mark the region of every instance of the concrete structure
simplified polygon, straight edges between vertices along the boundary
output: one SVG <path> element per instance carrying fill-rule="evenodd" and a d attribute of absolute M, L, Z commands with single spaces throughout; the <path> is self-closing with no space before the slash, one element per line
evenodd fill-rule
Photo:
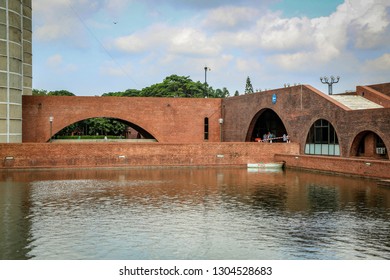
<path fill-rule="evenodd" d="M 5 143 L 22 142 L 22 95 L 32 95 L 32 11 L 31 0 L 0 0 L 0 143 Z"/>

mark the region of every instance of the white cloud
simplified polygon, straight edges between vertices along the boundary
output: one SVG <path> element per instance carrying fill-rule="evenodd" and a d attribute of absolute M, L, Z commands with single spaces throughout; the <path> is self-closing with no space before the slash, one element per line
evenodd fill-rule
<path fill-rule="evenodd" d="M 34 0 L 32 2 L 33 8 L 34 28 L 33 32 L 34 40 L 46 42 L 51 42 L 56 41 L 63 42 L 77 46 L 85 46 L 86 42 L 85 35 L 86 34 L 85 23 L 93 15 L 102 7 L 102 1 L 92 0 Z"/>
<path fill-rule="evenodd" d="M 390 35 L 389 25 L 390 25 L 389 11 L 390 7 L 390 2 L 387 0 L 367 0 L 363 1 L 359 0 L 350 0 L 340 5 L 337 11 L 337 16 L 344 18 L 344 26 L 341 27 L 347 28 L 349 39 L 354 43 L 355 47 L 363 49 L 375 48 L 384 43 L 388 43 L 387 39 Z"/>
<path fill-rule="evenodd" d="M 129 4 L 130 3 L 134 1 L 128 0 L 105 0 L 104 5 L 104 10 L 108 11 L 111 15 L 117 15 L 123 12 L 125 9 Z"/>
<path fill-rule="evenodd" d="M 217 8 L 210 11 L 205 18 L 202 23 L 205 29 L 220 30 L 230 30 L 239 28 L 243 28 L 251 23 L 253 19 L 259 17 L 260 11 L 251 7 L 222 6 Z"/>
<path fill-rule="evenodd" d="M 195 55 L 217 55 L 220 50 L 220 46 L 207 37 L 206 33 L 191 27 L 175 27 L 159 24 L 147 28 L 149 29 L 126 36 L 120 37 L 114 40 L 111 46 L 124 52 L 137 53 L 162 49 L 168 52 L 166 55 L 172 54 Z"/>
<path fill-rule="evenodd" d="M 366 61 L 363 69 L 364 69 L 365 72 L 376 71 L 390 71 L 390 53 L 386 53 L 381 56 L 375 59 L 369 60 Z"/>
<path fill-rule="evenodd" d="M 245 59 L 241 58 L 239 58 L 235 60 L 236 66 L 239 71 L 245 73 L 254 73 L 258 72 L 262 70 L 260 63 L 249 58 Z"/>
<path fill-rule="evenodd" d="M 60 65 L 62 64 L 63 60 L 62 56 L 58 54 L 52 56 L 47 59 L 47 63 L 49 67 L 56 68 Z"/>
<path fill-rule="evenodd" d="M 218 55 L 222 48 L 213 40 L 208 38 L 206 34 L 202 31 L 191 28 L 180 28 L 175 30 L 174 34 L 172 34 L 168 44 L 169 44 L 169 51 L 177 54 L 198 55 L 203 55 L 207 56 Z"/>
<path fill-rule="evenodd" d="M 77 66 L 75 64 L 69 63 L 68 64 L 64 63 L 63 57 L 59 54 L 56 54 L 51 56 L 47 59 L 46 64 L 52 71 L 64 73 L 67 72 L 73 72 L 77 70 Z"/>

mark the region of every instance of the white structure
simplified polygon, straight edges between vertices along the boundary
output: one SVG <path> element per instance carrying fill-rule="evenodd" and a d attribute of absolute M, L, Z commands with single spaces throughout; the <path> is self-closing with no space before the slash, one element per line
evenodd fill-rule
<path fill-rule="evenodd" d="M 0 0 L 0 143 L 13 143 L 22 142 L 22 95 L 32 95 L 32 0 Z"/>

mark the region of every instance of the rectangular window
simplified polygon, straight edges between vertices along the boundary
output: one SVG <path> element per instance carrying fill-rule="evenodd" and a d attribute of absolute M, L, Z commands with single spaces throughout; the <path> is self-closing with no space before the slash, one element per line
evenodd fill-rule
<path fill-rule="evenodd" d="M 209 138 L 209 119 L 206 117 L 204 120 L 204 140 L 208 140 Z"/>

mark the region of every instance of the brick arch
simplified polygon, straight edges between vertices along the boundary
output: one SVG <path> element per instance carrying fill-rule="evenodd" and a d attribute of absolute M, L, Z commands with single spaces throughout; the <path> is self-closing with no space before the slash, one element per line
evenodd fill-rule
<path fill-rule="evenodd" d="M 350 155 L 348 155 L 352 157 L 356 156 L 360 156 L 376 158 L 384 158 L 389 159 L 389 155 L 388 148 L 385 141 L 384 136 L 380 136 L 381 133 L 379 131 L 378 133 L 372 130 L 365 130 L 360 132 L 354 137 L 350 149 Z M 378 137 L 383 141 L 386 154 L 382 156 L 377 154 L 376 153 L 375 149 L 377 144 L 372 142 L 375 141 L 375 137 Z M 359 146 L 361 145 L 362 141 L 366 141 L 365 142 L 364 144 L 365 148 L 364 154 L 360 155 Z"/>
<path fill-rule="evenodd" d="M 151 139 L 155 139 L 158 143 L 158 139 L 155 138 L 153 134 L 146 130 L 142 127 L 138 125 L 138 124 L 128 120 L 129 119 L 121 119 L 116 117 L 108 116 L 103 116 L 99 115 L 99 116 L 90 117 L 83 119 L 81 119 L 69 124 L 62 123 L 63 127 L 59 127 L 61 126 L 57 124 L 55 132 L 54 130 L 52 131 L 53 135 L 53 136 L 57 133 L 61 131 L 63 129 L 71 125 L 79 122 L 82 121 L 95 118 L 100 118 L 115 119 L 123 122 L 127 125 L 133 128 L 145 136 L 150 136 L 147 138 Z M 47 143 L 50 139 L 50 136 L 46 141 Z M 53 122 L 54 124 L 54 119 Z"/>
<path fill-rule="evenodd" d="M 283 120 L 275 110 L 266 107 L 261 109 L 255 114 L 250 122 L 247 132 L 245 140 L 246 142 L 253 141 L 253 136 L 255 128 L 256 130 L 256 125 L 261 118 L 265 113 L 270 112 L 275 115 L 278 119 L 276 120 L 283 126 L 281 130 L 284 131 L 280 133 L 281 135 L 276 135 L 277 137 L 281 137 L 284 132 L 285 133 L 288 134 L 288 132 L 286 128 L 286 126 Z M 263 133 L 264 127 L 259 133 L 264 134 Z M 258 137 L 263 138 L 263 135 L 259 135 L 261 136 Z"/>
<path fill-rule="evenodd" d="M 204 142 L 204 118 L 209 117 L 209 137 L 208 142 L 220 142 L 220 126 L 218 121 L 221 117 L 221 99 L 185 98 L 130 97 L 90 97 L 68 96 L 23 96 L 23 142 L 46 142 L 50 137 L 50 126 L 49 117 L 53 116 L 52 129 L 53 135 L 65 127 L 81 120 L 98 117 L 105 117 L 123 120 L 136 125 L 146 131 L 161 143 L 169 143 L 188 142 L 195 143 Z"/>
<path fill-rule="evenodd" d="M 70 125 L 87 119 L 96 118 L 112 118 L 124 121 L 133 124 L 144 131 L 148 132 L 151 135 L 158 141 L 158 132 L 155 132 L 148 124 L 143 122 L 141 118 L 143 116 L 138 116 L 138 118 L 136 114 L 127 114 L 125 117 L 124 114 L 119 112 L 115 113 L 109 112 L 105 112 L 104 108 L 99 108 L 89 107 L 87 112 L 79 113 L 76 112 L 64 115 L 60 113 L 51 113 L 51 116 L 53 116 L 52 133 L 54 135 L 64 128 Z M 50 131 L 48 135 L 46 132 L 43 142 L 47 142 L 50 138 Z"/>

